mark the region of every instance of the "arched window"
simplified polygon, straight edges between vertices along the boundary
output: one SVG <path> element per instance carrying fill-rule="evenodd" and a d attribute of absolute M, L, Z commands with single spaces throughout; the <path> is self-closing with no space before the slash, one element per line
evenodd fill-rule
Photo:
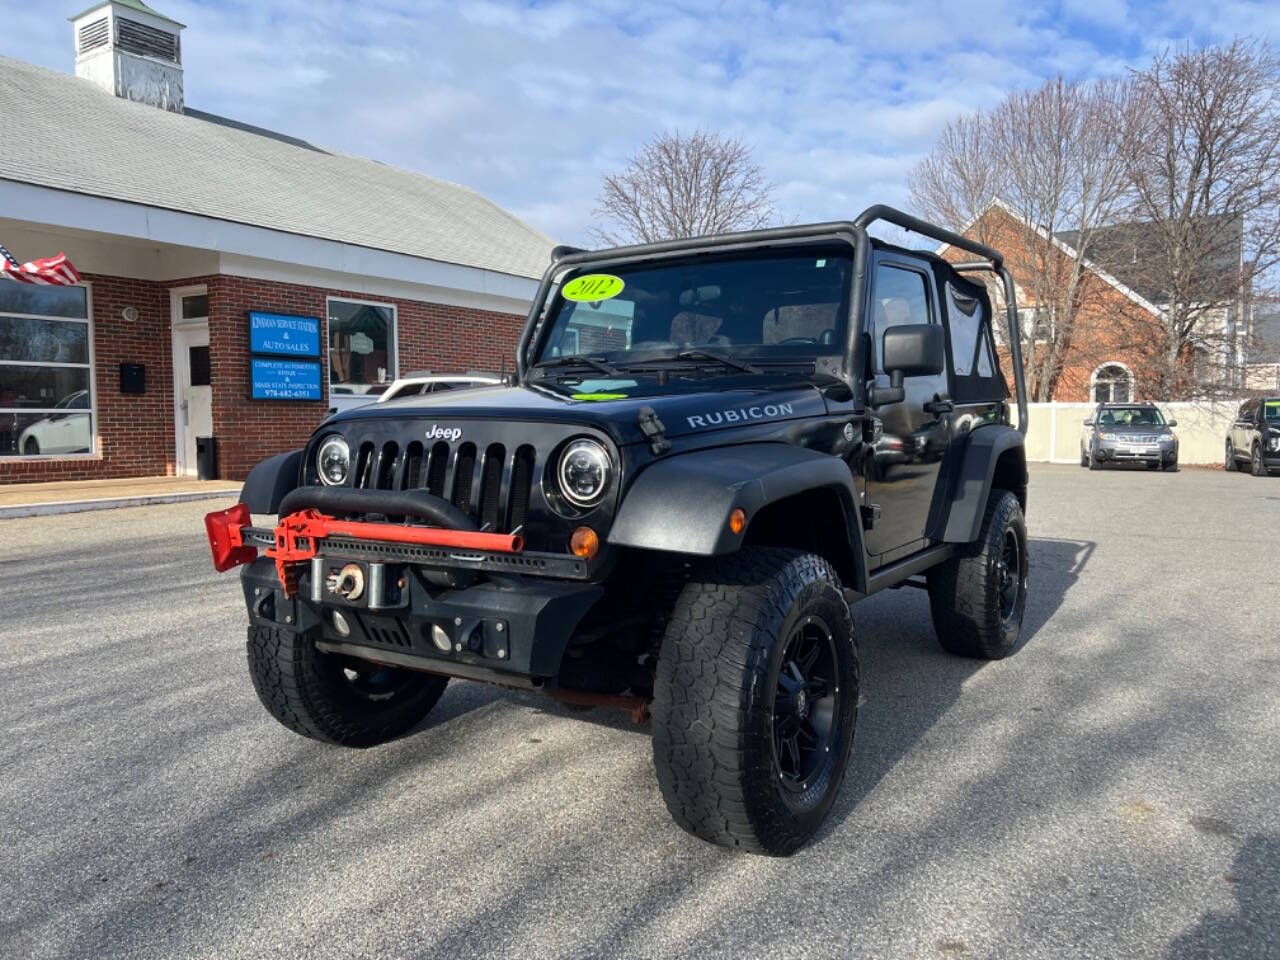
<path fill-rule="evenodd" d="M 1134 392 L 1134 377 L 1132 371 L 1122 363 L 1114 362 L 1101 365 L 1093 373 L 1091 379 L 1091 391 L 1094 402 L 1115 403 L 1125 403 L 1133 400 Z"/>

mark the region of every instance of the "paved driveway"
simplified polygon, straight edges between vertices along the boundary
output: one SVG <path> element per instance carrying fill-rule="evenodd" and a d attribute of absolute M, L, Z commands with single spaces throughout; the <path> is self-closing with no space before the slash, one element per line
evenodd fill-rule
<path fill-rule="evenodd" d="M 733 855 L 688 837 L 669 821 L 655 785 L 647 735 L 619 713 L 574 714 L 530 696 L 456 683 L 417 734 L 364 753 L 327 747 L 290 735 L 259 708 L 244 668 L 242 611 L 234 575 L 213 575 L 198 521 L 213 502 L 0 522 L 0 612 L 0 957 L 692 956 L 1049 957 L 1280 957 L 1280 620 L 1262 620 L 1264 583 L 1274 612 L 1280 561 L 1280 481 L 1190 470 L 1174 475 L 1034 467 L 1031 498 L 1033 561 L 1028 645 L 1008 661 L 984 665 L 946 657 L 935 644 L 922 591 L 890 591 L 856 606 L 865 687 L 852 771 L 827 828 L 815 843 L 788 861 Z"/>

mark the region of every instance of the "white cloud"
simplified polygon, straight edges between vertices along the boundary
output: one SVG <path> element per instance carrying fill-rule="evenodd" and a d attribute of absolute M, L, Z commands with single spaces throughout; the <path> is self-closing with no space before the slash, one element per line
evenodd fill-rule
<path fill-rule="evenodd" d="M 1007 88 L 1031 86 L 1058 72 L 1089 77 L 1140 62 L 1170 38 L 1195 40 L 1280 28 L 1280 4 L 1229 0 L 1222 4 L 1169 0 L 1146 6 L 1066 0 L 974 0 L 960 5 L 911 0 L 785 3 L 678 0 L 513 3 L 496 0 L 220 0 L 156 0 L 156 7 L 189 25 L 183 39 L 188 102 L 196 107 L 472 186 L 562 241 L 585 242 L 601 172 L 617 165 L 662 127 L 718 129 L 745 138 L 776 185 L 783 216 L 798 220 L 842 218 L 873 202 L 905 203 L 905 175 L 951 116 L 996 102 Z M 0 53 L 70 71 L 71 31 L 64 18 L 79 6 L 60 2 L 19 6 L 0 35 Z"/>

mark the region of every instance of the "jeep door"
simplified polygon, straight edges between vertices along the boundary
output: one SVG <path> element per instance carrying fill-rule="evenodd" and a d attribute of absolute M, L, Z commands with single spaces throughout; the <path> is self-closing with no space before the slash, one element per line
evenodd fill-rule
<path fill-rule="evenodd" d="M 879 566 L 924 548 L 927 523 L 944 455 L 950 442 L 951 424 L 947 369 L 939 374 L 904 377 L 905 398 L 900 402 L 883 404 L 870 412 L 874 420 L 874 438 L 862 463 L 871 525 L 864 535 L 873 566 Z M 876 387 L 888 388 L 891 382 L 882 365 L 883 334 L 891 327 L 904 324 L 941 324 L 933 273 L 926 262 L 897 252 L 877 250 L 873 255 L 873 278 L 867 321 L 871 338 L 869 368 Z"/>

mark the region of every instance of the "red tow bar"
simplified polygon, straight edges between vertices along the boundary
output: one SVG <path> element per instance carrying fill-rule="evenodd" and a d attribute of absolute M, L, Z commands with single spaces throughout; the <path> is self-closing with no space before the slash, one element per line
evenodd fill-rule
<path fill-rule="evenodd" d="M 317 556 L 319 541 L 331 536 L 344 536 L 369 541 L 474 550 L 512 554 L 523 551 L 523 539 L 520 535 L 356 521 L 340 521 L 312 509 L 304 509 L 284 517 L 274 529 L 274 546 L 265 550 L 265 555 L 274 558 L 278 575 L 288 597 L 297 589 L 293 566 Z M 215 568 L 219 573 L 257 558 L 257 548 L 243 543 L 242 529 L 251 523 L 247 505 L 238 504 L 230 509 L 208 514 L 205 519 Z"/>

